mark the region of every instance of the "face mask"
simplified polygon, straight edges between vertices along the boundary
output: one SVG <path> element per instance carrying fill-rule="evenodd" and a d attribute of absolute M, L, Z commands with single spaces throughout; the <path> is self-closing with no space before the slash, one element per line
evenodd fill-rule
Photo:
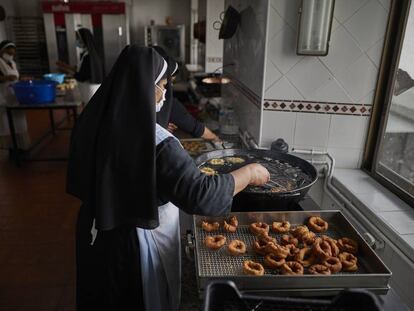
<path fill-rule="evenodd" d="M 156 103 L 156 112 L 159 112 L 161 109 L 163 105 L 165 100 L 166 100 L 166 90 L 161 88 L 157 85 L 154 85 L 162 91 L 162 97 L 160 101 Z"/>
<path fill-rule="evenodd" d="M 81 43 L 81 41 L 77 39 L 76 42 L 76 46 L 81 49 L 84 49 L 85 47 L 83 43 L 82 41 Z"/>
<path fill-rule="evenodd" d="M 2 57 L 2 58 L 8 62 L 14 61 L 13 60 L 13 55 L 12 55 L 5 53 L 4 53 Z"/>

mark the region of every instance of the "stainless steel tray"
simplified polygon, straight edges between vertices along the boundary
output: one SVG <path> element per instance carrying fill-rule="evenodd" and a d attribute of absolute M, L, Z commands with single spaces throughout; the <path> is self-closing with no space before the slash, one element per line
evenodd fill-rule
<path fill-rule="evenodd" d="M 188 153 L 192 156 L 197 156 L 203 153 L 215 150 L 216 149 L 213 144 L 208 141 L 201 138 L 182 138 L 184 139 L 180 139 L 180 141 Z M 200 143 L 201 146 L 202 144 L 202 149 L 196 150 L 198 151 L 193 151 L 187 150 L 185 147 L 185 143 L 187 142 L 195 142 Z"/>
<path fill-rule="evenodd" d="M 196 270 L 199 290 L 203 290 L 211 280 L 223 279 L 234 281 L 240 290 L 259 291 L 282 291 L 303 292 L 312 291 L 320 294 L 333 293 L 345 288 L 366 288 L 384 295 L 388 290 L 388 284 L 392 273 L 340 211 L 287 211 L 285 212 L 254 212 L 232 213 L 231 216 L 236 216 L 239 222 L 238 232 L 231 234 L 221 230 L 213 234 L 224 234 L 229 241 L 236 239 L 244 241 L 248 249 L 246 254 L 238 257 L 229 256 L 226 246 L 217 251 L 212 251 L 206 248 L 203 243 L 204 237 L 208 234 L 200 226 L 202 220 L 213 221 L 222 221 L 224 217 L 211 217 L 193 216 Z M 334 238 L 349 237 L 357 241 L 359 245 L 358 262 L 359 270 L 353 273 L 340 273 L 328 276 L 303 275 L 299 276 L 286 276 L 270 270 L 265 269 L 265 276 L 250 276 L 243 274 L 242 265 L 244 260 L 253 260 L 259 262 L 263 262 L 263 257 L 255 254 L 251 247 L 255 238 L 249 231 L 248 227 L 251 223 L 259 221 L 270 224 L 274 221 L 288 220 L 293 226 L 304 224 L 310 216 L 320 216 L 329 223 L 328 235 Z M 271 233 L 272 237 L 279 235 Z"/>

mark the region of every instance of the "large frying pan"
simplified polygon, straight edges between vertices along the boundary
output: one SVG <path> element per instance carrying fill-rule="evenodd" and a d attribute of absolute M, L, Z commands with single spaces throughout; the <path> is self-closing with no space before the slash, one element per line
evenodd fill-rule
<path fill-rule="evenodd" d="M 197 165 L 200 166 L 212 159 L 232 156 L 241 157 L 252 156 L 257 159 L 264 158 L 269 158 L 287 163 L 293 166 L 300 168 L 304 173 L 310 177 L 308 182 L 303 186 L 296 188 L 289 192 L 276 193 L 268 191 L 265 187 L 262 191 L 252 191 L 247 188 L 234 197 L 232 211 L 265 211 L 288 210 L 296 209 L 299 201 L 304 197 L 311 187 L 317 180 L 317 171 L 315 167 L 307 161 L 291 154 L 277 152 L 269 150 L 255 149 L 251 150 L 237 149 L 224 149 L 222 150 L 217 150 L 205 153 L 199 156 L 195 160 Z M 234 169 L 238 168 L 235 165 Z M 242 165 L 246 165 L 247 162 Z"/>

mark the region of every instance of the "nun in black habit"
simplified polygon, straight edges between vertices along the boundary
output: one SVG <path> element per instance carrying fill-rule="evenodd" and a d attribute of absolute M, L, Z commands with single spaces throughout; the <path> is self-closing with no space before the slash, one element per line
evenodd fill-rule
<path fill-rule="evenodd" d="M 172 133 L 179 128 L 180 129 L 196 138 L 202 138 L 216 142 L 220 141 L 220 138 L 200 121 L 193 117 L 179 100 L 173 96 L 173 89 L 172 85 L 178 70 L 178 65 L 176 61 L 166 53 L 162 47 L 158 46 L 152 46 L 167 62 L 168 66 L 168 76 L 166 90 L 166 99 L 161 110 L 157 115 L 157 123 L 167 129 Z"/>
<path fill-rule="evenodd" d="M 160 110 L 165 94 L 167 63 L 154 49 L 131 45 L 123 50 L 108 76 L 79 117 L 72 133 L 67 176 L 67 191 L 82 201 L 78 217 L 76 237 L 77 263 L 77 310 L 178 310 L 180 297 L 180 253 L 178 215 L 177 207 L 191 214 L 220 216 L 230 212 L 233 196 L 249 184 L 258 185 L 267 182 L 269 174 L 265 168 L 257 164 L 251 164 L 228 174 L 216 176 L 207 176 L 200 173 L 193 160 L 183 149 L 174 136 L 155 122 L 155 112 Z"/>
<path fill-rule="evenodd" d="M 59 61 L 57 63 L 60 69 L 67 73 L 72 75 L 77 80 L 82 101 L 86 104 L 90 99 L 102 83 L 104 76 L 104 69 L 103 65 L 102 54 L 94 37 L 90 30 L 86 28 L 81 28 L 76 31 L 76 45 L 80 50 L 80 60 L 77 66 L 73 67 L 63 62 Z"/>

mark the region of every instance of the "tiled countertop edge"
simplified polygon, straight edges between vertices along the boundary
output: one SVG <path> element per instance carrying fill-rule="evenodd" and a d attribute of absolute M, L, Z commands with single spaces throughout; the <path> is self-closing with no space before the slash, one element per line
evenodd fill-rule
<path fill-rule="evenodd" d="M 414 254 L 414 209 L 409 206 L 395 195 L 377 182 L 367 174 L 361 170 L 355 169 L 338 169 L 334 172 L 332 182 L 359 210 L 363 214 L 373 223 L 378 230 L 394 243 L 397 248 L 413 262 Z M 399 221 L 390 222 L 390 216 L 400 215 L 402 216 L 399 222 L 401 223 L 402 229 L 408 229 L 412 228 L 411 232 L 403 234 L 397 231 L 400 229 L 395 227 Z M 377 195 L 380 197 L 375 203 L 377 208 L 372 208 L 366 199 L 367 195 L 372 197 Z M 383 208 L 377 205 L 384 204 Z"/>

